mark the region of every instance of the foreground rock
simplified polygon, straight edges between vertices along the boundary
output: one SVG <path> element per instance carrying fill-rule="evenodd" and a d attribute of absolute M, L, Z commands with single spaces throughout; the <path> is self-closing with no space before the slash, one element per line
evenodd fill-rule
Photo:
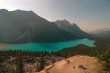
<path fill-rule="evenodd" d="M 77 55 L 79 56 L 74 56 L 65 60 L 60 61 L 55 63 L 55 64 L 50 65 L 40 72 L 38 73 L 102 73 L 104 68 L 104 63 L 100 61 L 96 58 L 95 57 L 83 56 Z"/>

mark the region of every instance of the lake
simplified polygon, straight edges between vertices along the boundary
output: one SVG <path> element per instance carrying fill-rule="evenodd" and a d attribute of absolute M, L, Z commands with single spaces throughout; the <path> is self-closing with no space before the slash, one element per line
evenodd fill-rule
<path fill-rule="evenodd" d="M 79 39 L 68 41 L 62 42 L 48 43 L 33 43 L 19 44 L 10 44 L 5 48 L 0 48 L 1 51 L 17 51 L 15 50 L 26 52 L 40 52 L 44 51 L 49 52 L 56 52 L 61 50 L 65 48 L 75 47 L 82 44 L 83 45 L 90 47 L 94 47 L 95 46 L 95 42 L 96 41 L 92 40 L 86 38 L 84 39 Z"/>

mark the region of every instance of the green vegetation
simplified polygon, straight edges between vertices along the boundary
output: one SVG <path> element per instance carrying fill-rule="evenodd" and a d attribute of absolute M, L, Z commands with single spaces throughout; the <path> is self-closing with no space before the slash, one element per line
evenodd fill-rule
<path fill-rule="evenodd" d="M 106 71 L 109 71 L 110 73 L 110 50 L 103 50 L 95 52 L 97 53 L 96 56 L 97 57 L 103 61 L 107 62 L 106 63 L 106 69 L 105 67 Z"/>
<path fill-rule="evenodd" d="M 22 58 L 23 57 L 19 56 L 16 58 L 16 64 L 17 62 L 16 67 L 16 73 L 23 73 L 23 69 Z"/>
<path fill-rule="evenodd" d="M 44 57 L 47 56 L 49 57 L 54 56 L 65 57 L 66 58 L 76 55 L 86 55 L 96 57 L 105 62 L 105 66 L 103 67 L 105 67 L 105 71 L 109 71 L 110 73 L 110 49 L 101 49 L 93 48 L 85 47 L 81 45 L 80 47 L 70 48 L 65 49 L 58 52 L 49 52 L 51 53 L 43 52 L 37 53 L 37 56 L 36 53 L 28 53 L 29 52 L 25 53 L 20 51 L 17 51 L 15 52 L 17 57 L 16 58 L 16 65 L 17 69 L 16 67 L 16 73 L 23 73 L 23 63 L 22 65 L 23 61 L 24 58 L 26 58 L 22 56 L 25 56 L 30 55 L 30 57 L 33 57 L 33 59 L 35 55 L 35 57 L 39 57 L 39 59 L 37 61 L 39 62 L 38 71 L 42 70 L 46 65 L 45 62 L 46 61 Z M 1 56 L 0 58 L 0 62 L 7 61 L 5 60 L 9 59 L 9 57 L 5 57 Z M 34 58 L 34 62 L 36 61 Z M 30 54 L 34 54 L 32 55 Z"/>
<path fill-rule="evenodd" d="M 12 58 L 5 56 L 0 56 L 0 73 L 16 73 L 15 66 L 14 67 L 15 63 L 15 62 L 10 59 Z"/>
<path fill-rule="evenodd" d="M 11 57 L 4 56 L 0 56 L 0 62 L 3 62 L 9 59 Z"/>

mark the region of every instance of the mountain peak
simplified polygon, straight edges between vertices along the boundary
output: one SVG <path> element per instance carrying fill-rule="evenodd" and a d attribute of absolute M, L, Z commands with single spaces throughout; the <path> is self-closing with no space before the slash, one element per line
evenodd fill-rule
<path fill-rule="evenodd" d="M 64 19 L 63 20 L 59 20 L 55 21 L 55 23 L 64 24 L 62 25 L 71 24 L 68 20 Z"/>
<path fill-rule="evenodd" d="M 69 30 L 73 31 L 74 30 L 75 31 L 76 30 L 80 31 L 80 28 L 76 25 L 78 24 L 72 23 L 71 23 L 67 20 L 63 19 L 65 20 L 58 20 L 55 22 L 58 26 L 59 27 L 68 31 L 71 31 Z"/>
<path fill-rule="evenodd" d="M 21 12 L 30 13 L 35 13 L 32 11 L 27 11 L 18 9 L 11 12 L 17 12 L 17 13 Z"/>

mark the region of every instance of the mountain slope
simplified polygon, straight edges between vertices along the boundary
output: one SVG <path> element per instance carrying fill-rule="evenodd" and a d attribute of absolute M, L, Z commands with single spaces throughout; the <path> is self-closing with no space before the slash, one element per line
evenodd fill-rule
<path fill-rule="evenodd" d="M 55 24 L 55 23 L 47 21 L 47 20 L 35 14 L 34 12 L 30 11 L 17 10 L 15 11 L 10 11 L 3 9 L 1 9 L 0 12 L 0 40 L 1 42 L 14 43 L 19 43 L 34 42 L 50 42 L 65 41 L 73 39 L 80 38 L 81 34 L 80 36 L 78 35 L 74 32 L 66 31 L 67 30 L 62 29 Z M 80 31 L 78 28 L 76 29 Z M 72 30 L 74 31 L 74 29 Z M 74 33 L 76 34 L 73 34 Z"/>
<path fill-rule="evenodd" d="M 109 44 L 110 46 L 110 30 L 100 30 L 98 31 L 97 31 L 89 33 L 93 38 L 96 42 L 96 44 L 97 46 L 95 47 L 100 48 L 110 48 Z"/>
<path fill-rule="evenodd" d="M 89 37 L 89 35 L 80 29 L 77 25 L 78 24 L 73 24 L 68 21 L 64 19 L 65 20 L 59 20 L 55 21 L 55 22 L 59 28 L 64 30 L 68 32 L 70 32 L 77 36 L 78 37 L 82 38 L 85 37 Z"/>
<path fill-rule="evenodd" d="M 108 39 L 110 39 L 110 30 L 99 30 L 101 31 L 97 31 L 90 33 L 96 37 Z"/>

